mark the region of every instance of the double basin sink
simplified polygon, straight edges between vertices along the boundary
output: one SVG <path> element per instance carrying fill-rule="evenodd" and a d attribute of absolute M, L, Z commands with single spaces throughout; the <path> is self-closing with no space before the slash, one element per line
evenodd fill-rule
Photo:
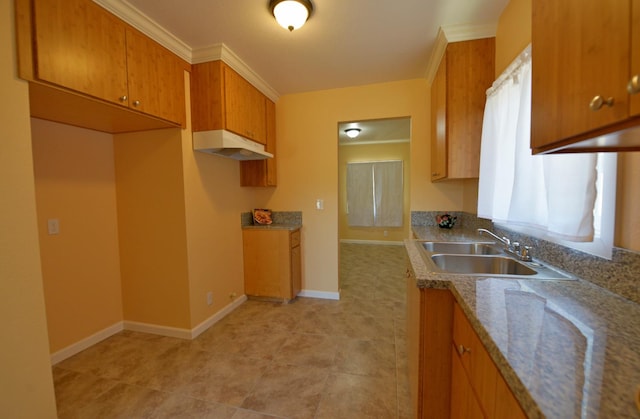
<path fill-rule="evenodd" d="M 521 261 L 503 251 L 500 246 L 492 242 L 453 242 L 419 241 L 420 248 L 428 267 L 433 271 L 451 274 L 458 274 L 470 276 L 485 276 L 514 277 L 524 279 L 545 279 L 549 280 L 574 279 L 573 277 L 545 264 L 535 261 Z"/>

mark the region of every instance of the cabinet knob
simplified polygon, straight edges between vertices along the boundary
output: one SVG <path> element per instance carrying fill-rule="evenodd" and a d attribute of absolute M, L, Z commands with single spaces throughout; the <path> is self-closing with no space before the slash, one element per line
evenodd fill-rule
<path fill-rule="evenodd" d="M 440 173 L 434 172 L 433 174 L 432 172 L 432 177 L 435 177 L 440 176 Z"/>
<path fill-rule="evenodd" d="M 135 100 L 133 103 L 134 106 L 137 107 L 140 105 L 140 101 L 139 100 Z"/>
<path fill-rule="evenodd" d="M 122 95 L 124 96 L 119 97 L 119 100 L 122 102 L 126 102 L 128 98 L 127 95 Z"/>
<path fill-rule="evenodd" d="M 614 98 L 610 97 L 606 99 L 599 95 L 596 95 L 591 101 L 589 105 L 589 107 L 592 111 L 596 111 L 600 110 L 603 106 L 603 105 L 607 105 L 608 107 L 612 107 L 614 104 Z"/>
<path fill-rule="evenodd" d="M 627 86 L 628 93 L 632 95 L 640 93 L 640 74 L 637 74 L 632 77 Z"/>
<path fill-rule="evenodd" d="M 470 353 L 471 351 L 471 349 L 463 346 L 464 345 L 459 345 L 457 349 L 458 352 L 460 356 L 464 355 L 466 353 Z"/>
<path fill-rule="evenodd" d="M 406 270 L 406 276 L 407 278 L 411 278 L 412 275 L 410 270 L 408 267 Z"/>

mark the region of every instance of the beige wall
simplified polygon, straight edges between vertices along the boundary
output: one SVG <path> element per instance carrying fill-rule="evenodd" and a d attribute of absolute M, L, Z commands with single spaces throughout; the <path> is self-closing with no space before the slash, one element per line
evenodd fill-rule
<path fill-rule="evenodd" d="M 0 144 L 0 187 L 2 203 L 0 209 L 0 315 L 3 320 L 3 335 L 0 353 L 0 411 L 3 417 L 18 418 L 56 418 L 56 411 L 48 344 L 38 238 L 34 181 L 33 171 L 27 83 L 16 78 L 13 1 L 5 1 L 0 4 L 0 89 L 5 100 L 0 101 L 0 123 L 2 127 L 2 140 Z"/>
<path fill-rule="evenodd" d="M 254 201 L 255 188 L 240 187 L 239 161 L 193 151 L 189 125 L 182 135 L 182 154 L 184 177 L 185 206 L 190 297 L 191 328 L 196 326 L 219 311 L 234 299 L 244 294 L 242 235 L 240 224 L 240 214 L 258 206 L 259 202 Z M 206 292 L 213 292 L 213 306 L 206 305 Z"/>
<path fill-rule="evenodd" d="M 410 145 L 408 141 L 403 143 L 390 143 L 355 145 L 345 145 L 339 147 L 339 240 L 345 240 L 401 241 L 410 236 Z M 349 227 L 346 209 L 347 194 L 346 189 L 346 179 L 347 163 L 369 161 L 382 161 L 386 160 L 403 160 L 404 197 L 403 208 L 403 227 Z M 383 235 L 387 230 L 387 237 Z"/>
<path fill-rule="evenodd" d="M 112 135 L 32 118 L 32 136 L 41 259 L 45 294 L 50 347 L 51 352 L 55 352 L 108 327 L 122 321 L 122 306 L 117 224 L 116 199 Z M 48 235 L 47 221 L 51 218 L 59 219 L 60 231 L 59 235 Z"/>
<path fill-rule="evenodd" d="M 618 153 L 618 172 L 616 210 L 616 230 L 614 245 L 633 250 L 640 251 L 640 224 L 636 222 L 636 218 L 640 211 L 640 196 L 637 192 L 640 188 L 640 153 L 633 152 Z M 497 29 L 496 46 L 496 75 L 500 74 L 531 40 L 531 0 L 511 0 L 501 15 Z"/>
<path fill-rule="evenodd" d="M 182 160 L 182 137 L 180 128 L 160 130 L 114 135 L 114 146 L 120 250 L 121 276 L 122 283 L 124 320 L 178 328 L 190 328 L 189 287 Z"/>
<path fill-rule="evenodd" d="M 410 178 L 411 210 L 458 210 L 462 208 L 463 184 L 459 182 L 432 184 L 429 177 L 430 158 L 429 135 L 430 130 L 429 113 L 429 88 L 425 79 L 410 80 L 282 96 L 277 104 L 278 176 L 278 188 L 257 191 L 255 204 L 279 210 L 301 210 L 303 214 L 303 268 L 304 274 L 303 289 L 332 292 L 338 291 L 338 151 L 337 126 L 340 121 L 346 121 L 400 117 L 411 117 L 411 147 Z M 324 199 L 324 210 L 315 210 L 315 200 Z"/>

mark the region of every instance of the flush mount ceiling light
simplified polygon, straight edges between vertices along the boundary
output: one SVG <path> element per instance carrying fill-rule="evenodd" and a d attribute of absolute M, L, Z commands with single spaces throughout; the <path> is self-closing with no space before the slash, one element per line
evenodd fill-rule
<path fill-rule="evenodd" d="M 361 130 L 360 128 L 349 128 L 344 131 L 347 136 L 353 139 L 354 138 L 355 138 L 360 134 Z"/>
<path fill-rule="evenodd" d="M 269 5 L 270 9 L 276 20 L 281 26 L 291 31 L 298 29 L 304 25 L 313 10 L 313 6 L 310 0 L 271 0 Z"/>

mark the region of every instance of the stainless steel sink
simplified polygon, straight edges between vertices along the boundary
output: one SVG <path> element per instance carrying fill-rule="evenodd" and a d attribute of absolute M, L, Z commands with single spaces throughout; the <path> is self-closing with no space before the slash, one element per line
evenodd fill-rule
<path fill-rule="evenodd" d="M 435 254 L 430 257 L 437 266 L 444 271 L 465 274 L 519 275 L 535 275 L 537 272 L 524 264 L 509 257 L 499 256 L 487 256 L 451 254 Z"/>
<path fill-rule="evenodd" d="M 494 248 L 494 243 L 488 242 L 440 242 L 431 241 L 427 242 L 421 242 L 424 249 L 428 252 L 434 253 L 455 254 L 470 254 L 493 255 L 502 254 L 501 250 Z"/>
<path fill-rule="evenodd" d="M 492 242 L 457 242 L 417 241 L 427 268 L 434 272 L 470 276 L 476 276 L 507 277 L 523 279 L 568 280 L 574 280 L 575 278 L 555 268 L 538 261 L 522 261 L 502 251 L 501 247 Z"/>

